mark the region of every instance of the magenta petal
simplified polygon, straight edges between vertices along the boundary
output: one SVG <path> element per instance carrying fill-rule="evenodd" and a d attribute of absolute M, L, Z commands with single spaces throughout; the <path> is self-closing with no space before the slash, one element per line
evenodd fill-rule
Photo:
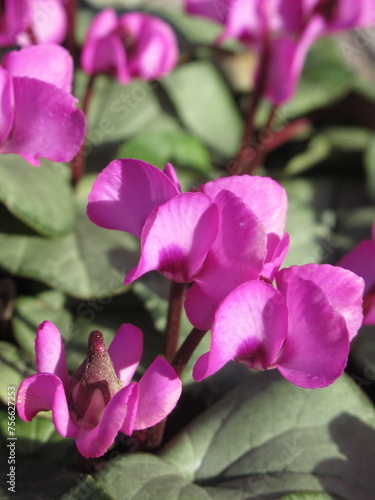
<path fill-rule="evenodd" d="M 67 368 L 65 351 L 63 341 L 59 331 L 55 325 L 48 321 L 44 321 L 38 328 L 35 341 L 36 368 L 39 373 L 50 373 L 55 375 L 62 380 L 65 388 L 67 389 L 70 379 Z"/>
<path fill-rule="evenodd" d="M 12 51 L 5 55 L 3 62 L 3 66 L 9 73 L 13 77 L 26 77 L 33 78 L 50 83 L 68 92 L 71 91 L 73 72 L 73 61 L 71 56 L 67 50 L 60 46 L 51 44 L 37 45 L 26 48 L 19 51 Z"/>
<path fill-rule="evenodd" d="M 14 125 L 10 135 L 1 148 L 1 153 L 15 153 L 21 155 L 32 164 L 38 166 L 40 157 L 44 157 L 53 161 L 60 162 L 70 161 L 77 153 L 83 141 L 85 130 L 85 117 L 81 110 L 76 108 L 76 99 L 66 92 L 47 82 L 24 77 L 14 77 L 13 81 L 15 106 Z"/>
<path fill-rule="evenodd" d="M 145 429 L 156 424 L 165 418 L 175 407 L 181 394 L 182 388 L 182 384 L 175 371 L 166 360 L 158 356 L 148 368 L 142 377 L 139 382 L 139 398 L 137 415 L 134 425 L 135 430 Z"/>
<path fill-rule="evenodd" d="M 269 368 L 279 352 L 287 333 L 287 309 L 283 298 L 280 293 L 271 286 L 262 281 L 251 281 L 241 285 L 231 292 L 221 303 L 216 312 L 212 330 L 210 352 L 199 358 L 193 370 L 193 378 L 198 382 L 216 372 L 232 359 L 241 362 L 252 368 L 262 370 Z"/>
<path fill-rule="evenodd" d="M 164 168 L 163 171 L 164 174 L 168 176 L 175 186 L 179 193 L 181 192 L 181 186 L 176 172 L 172 164 L 171 163 L 167 163 Z"/>
<path fill-rule="evenodd" d="M 157 270 L 169 279 L 178 282 L 190 282 L 203 263 L 216 236 L 218 227 L 218 211 L 217 206 L 211 203 L 209 198 L 201 193 L 185 193 L 173 198 L 153 211 L 151 215 L 146 221 L 141 238 L 141 256 L 138 266 L 129 272 L 125 280 L 125 284 L 129 284 L 147 272 Z"/>
<path fill-rule="evenodd" d="M 106 8 L 101 11 L 94 18 L 90 26 L 86 35 L 86 41 L 90 41 L 98 39 L 103 38 L 111 34 L 118 26 L 118 18 L 116 13 L 113 8 Z"/>
<path fill-rule="evenodd" d="M 334 309 L 323 290 L 317 285 L 311 281 L 296 277 L 290 281 L 287 292 L 287 302 L 289 314 L 289 322 L 288 333 L 284 347 L 278 359 L 274 364 L 285 378 L 297 385 L 306 388 L 326 387 L 332 383 L 342 374 L 346 364 L 349 348 L 349 336 L 344 317 Z"/>
<path fill-rule="evenodd" d="M 337 265 L 353 272 L 364 279 L 365 285 L 364 293 L 366 294 L 375 284 L 375 241 L 364 240 L 362 241 L 340 260 Z"/>
<path fill-rule="evenodd" d="M 215 312 L 219 304 L 219 301 L 212 299 L 205 294 L 197 283 L 194 283 L 187 291 L 184 305 L 187 317 L 193 326 L 202 330 L 210 330 L 214 319 Z"/>
<path fill-rule="evenodd" d="M 117 376 L 122 382 L 124 386 L 129 384 L 135 372 L 140 361 L 143 349 L 143 335 L 141 330 L 133 325 L 129 324 L 123 324 L 118 330 L 108 349 L 109 354 L 113 363 Z"/>
<path fill-rule="evenodd" d="M 297 277 L 312 281 L 322 289 L 328 300 L 334 309 L 343 316 L 346 322 L 349 333 L 350 340 L 356 335 L 362 323 L 363 317 L 362 308 L 364 283 L 362 279 L 352 272 L 336 266 L 311 264 L 300 266 L 293 266 L 289 268 L 283 269 L 277 274 L 276 279 L 278 287 L 283 294 L 286 295 L 288 286 L 291 281 Z"/>
<path fill-rule="evenodd" d="M 82 68 L 87 74 L 94 75 L 102 72 L 111 75 L 119 80 L 124 85 L 130 82 L 130 76 L 126 54 L 124 46 L 118 35 L 114 34 L 101 39 L 89 41 L 85 43 L 81 55 L 81 62 Z"/>
<path fill-rule="evenodd" d="M 9 133 L 11 129 L 13 124 L 13 120 L 14 116 L 12 106 L 12 89 L 11 80 L 8 72 L 0 67 L 0 131 L 0 145 L 4 142 Z"/>
<path fill-rule="evenodd" d="M 284 232 L 287 209 L 287 196 L 283 187 L 271 178 L 255 176 L 243 175 L 221 178 L 207 183 L 200 187 L 202 192 L 208 195 L 213 201 L 221 190 L 227 190 L 232 192 L 240 198 L 251 209 L 266 228 L 267 233 L 274 233 L 282 237 Z M 267 199 L 267 203 L 263 202 Z"/>
<path fill-rule="evenodd" d="M 228 16 L 229 11 L 231 3 L 235 3 L 235 0 L 231 0 L 222 2 L 219 0 L 185 0 L 185 7 L 186 11 L 190 14 L 197 15 L 211 19 L 219 23 L 224 24 Z"/>
<path fill-rule="evenodd" d="M 197 274 L 194 279 L 200 286 L 203 292 L 213 299 L 220 301 L 232 290 L 242 283 L 259 277 L 266 254 L 266 244 L 267 238 L 264 226 L 249 207 L 237 196 L 229 191 L 223 190 L 218 193 L 214 201 L 219 209 L 219 227 L 218 234 L 209 252 L 203 267 Z"/>
<path fill-rule="evenodd" d="M 288 251 L 290 240 L 289 234 L 285 233 L 281 239 L 276 235 L 272 233 L 268 235 L 267 248 L 267 255 L 261 274 L 264 277 L 268 279 L 272 282 L 274 279 L 277 272 L 281 266 L 285 258 Z"/>
<path fill-rule="evenodd" d="M 145 80 L 151 80 L 161 78 L 170 72 L 176 64 L 178 59 L 178 47 L 176 37 L 170 26 L 162 20 L 154 16 L 138 12 L 132 12 L 119 17 L 119 26 L 122 33 L 124 33 L 125 43 L 127 38 L 130 40 L 130 49 L 127 50 L 129 62 L 129 70 L 132 76 L 138 78 Z"/>
<path fill-rule="evenodd" d="M 9 46 L 15 43 L 18 35 L 27 28 L 31 20 L 31 9 L 30 0 L 17 0 L 17 3 L 13 0 L 2 1 L 2 6 L 0 32 L 0 46 Z"/>
<path fill-rule="evenodd" d="M 138 395 L 138 388 L 136 382 L 118 391 L 110 401 L 106 407 L 100 421 L 97 426 L 91 429 L 79 428 L 76 439 L 76 444 L 79 451 L 86 458 L 98 457 L 103 455 L 113 443 L 119 431 L 126 428 L 127 434 L 131 434 L 133 429 L 133 424 L 137 407 Z"/>
<path fill-rule="evenodd" d="M 77 431 L 76 426 L 72 421 L 70 417 L 64 387 L 62 381 L 55 375 L 48 373 L 39 373 L 28 377 L 23 381 L 19 388 L 17 398 L 17 407 L 18 415 L 25 421 L 30 422 L 38 412 L 52 410 L 52 417 L 56 430 L 64 437 L 74 437 Z"/>
<path fill-rule="evenodd" d="M 139 160 L 125 159 L 112 161 L 98 176 L 89 195 L 89 202 L 87 208 L 88 217 L 97 225 L 103 228 L 121 230 L 139 236 L 146 220 L 154 208 L 164 203 L 179 193 L 176 187 L 169 177 L 155 167 L 145 162 Z"/>
<path fill-rule="evenodd" d="M 61 1 L 62 0 L 27 0 L 31 8 L 29 26 L 38 44 L 53 43 L 58 44 L 63 42 L 65 38 L 67 29 L 67 22 L 66 13 Z M 30 36 L 29 31 L 25 31 L 17 36 L 17 43 L 21 46 L 26 46 L 31 45 L 34 43 Z"/>

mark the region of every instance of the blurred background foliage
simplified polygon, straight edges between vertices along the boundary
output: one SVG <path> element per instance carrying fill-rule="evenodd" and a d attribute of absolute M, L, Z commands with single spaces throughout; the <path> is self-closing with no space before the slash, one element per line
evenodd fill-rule
<path fill-rule="evenodd" d="M 34 341 L 36 328 L 41 321 L 50 320 L 57 325 L 66 342 L 69 368 L 73 371 L 83 361 L 88 333 L 94 329 L 102 330 L 108 343 L 122 323 L 132 323 L 141 328 L 145 336 L 145 349 L 138 376 L 161 350 L 169 286 L 163 277 L 153 272 L 128 288 L 123 285 L 124 274 L 137 263 L 138 243 L 131 235 L 97 228 L 85 215 L 87 196 L 95 176 L 113 159 L 128 157 L 142 159 L 162 169 L 167 161 L 175 165 L 184 191 L 225 174 L 241 140 L 245 116 L 251 97 L 254 57 L 232 41 L 219 48 L 212 45 L 220 29 L 208 21 L 187 17 L 174 1 L 119 0 L 111 2 L 118 9 L 142 8 L 166 19 L 177 32 L 181 50 L 180 63 L 173 73 L 158 82 L 147 83 L 135 81 L 126 87 L 103 75 L 96 79 L 94 96 L 88 115 L 87 152 L 87 172 L 75 190 L 71 188 L 69 166 L 42 160 L 41 168 L 32 168 L 19 156 L 1 155 L 0 160 L 0 357 L 1 401 L 6 402 L 8 385 L 18 386 L 21 380 L 34 371 Z M 368 31 L 321 39 L 310 51 L 296 95 L 291 102 L 279 109 L 274 130 L 263 128 L 269 107 L 265 102 L 257 116 L 259 146 L 265 153 L 262 167 L 257 173 L 275 178 L 287 189 L 289 199 L 288 229 L 292 243 L 284 266 L 313 262 L 334 264 L 361 239 L 369 238 L 371 226 L 375 218 L 375 70 L 372 60 L 375 45 Z M 27 424 L 17 419 L 18 451 L 24 461 L 19 467 L 35 478 L 37 456 L 50 463 L 35 480 L 35 488 L 51 489 L 50 498 L 57 498 L 76 484 L 76 475 L 60 471 L 59 466 L 72 464 L 74 443 L 60 438 L 47 415 Z M 184 382 L 188 387 L 177 415 L 184 424 L 236 384 L 245 372 L 243 367 L 229 367 L 219 377 L 192 387 L 191 370 L 186 370 Z M 375 329 L 365 326 L 353 343 L 347 373 L 375 400 Z M 91 0 L 80 4 L 77 38 L 82 41 L 87 27 L 95 12 L 108 5 L 108 0 Z M 83 480 L 98 498 L 121 498 L 107 487 L 105 472 L 94 486 L 89 475 Z M 88 77 L 77 69 L 75 95 L 82 97 Z M 169 469 L 177 460 L 170 451 L 172 465 L 150 464 L 162 468 L 161 475 L 178 473 Z M 0 414 L 0 433 L 6 437 L 6 409 L 4 405 Z M 189 498 L 233 498 L 199 492 L 194 490 Z M 209 338 L 203 341 L 190 365 L 208 348 Z M 177 418 L 171 418 L 169 436 L 178 432 Z M 191 330 L 187 319 L 183 317 L 182 338 Z M 49 474 L 55 478 L 52 486 L 46 483 Z M 323 497 L 307 496 L 311 500 Z"/>

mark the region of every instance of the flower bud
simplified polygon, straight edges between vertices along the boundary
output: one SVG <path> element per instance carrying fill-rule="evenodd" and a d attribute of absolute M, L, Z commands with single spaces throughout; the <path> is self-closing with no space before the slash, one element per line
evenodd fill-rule
<path fill-rule="evenodd" d="M 121 389 L 122 385 L 115 372 L 114 366 L 105 346 L 103 335 L 100 331 L 94 330 L 89 337 L 87 352 L 86 358 L 74 374 L 71 380 L 68 392 L 68 403 L 71 416 L 76 423 L 83 427 L 92 428 L 96 426 L 100 420 L 105 408 L 115 393 Z"/>

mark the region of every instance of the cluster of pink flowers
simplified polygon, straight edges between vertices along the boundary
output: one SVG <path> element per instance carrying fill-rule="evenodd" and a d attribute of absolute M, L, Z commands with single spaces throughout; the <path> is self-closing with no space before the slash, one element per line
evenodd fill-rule
<path fill-rule="evenodd" d="M 271 178 L 244 175 L 218 179 L 203 185 L 194 192 L 181 194 L 174 169 L 169 163 L 163 173 L 155 167 L 140 161 L 126 159 L 113 161 L 99 175 L 89 196 L 88 216 L 96 224 L 106 228 L 125 231 L 139 237 L 141 241 L 141 256 L 138 266 L 127 274 L 124 284 L 129 284 L 148 271 L 157 270 L 172 281 L 193 283 L 187 294 L 185 307 L 188 318 L 195 327 L 206 330 L 212 328 L 211 351 L 202 356 L 195 365 L 193 376 L 198 381 L 214 373 L 230 360 L 239 361 L 254 369 L 262 370 L 275 367 L 288 379 L 297 385 L 308 388 L 325 387 L 341 375 L 346 364 L 350 341 L 356 334 L 362 322 L 363 280 L 352 272 L 338 267 L 313 264 L 279 270 L 288 248 L 289 239 L 284 230 L 287 206 L 285 190 Z M 277 288 L 271 283 L 276 280 Z"/>
<path fill-rule="evenodd" d="M 191 0 L 186 0 L 186 8 L 189 13 L 206 17 L 224 25 L 224 30 L 218 42 L 228 38 L 236 38 L 256 51 L 261 62 L 267 61 L 266 75 L 258 73 L 257 78 L 265 78 L 264 93 L 274 104 L 279 105 L 290 99 L 295 91 L 309 47 L 321 36 L 355 28 L 362 28 L 375 24 L 375 5 L 373 0 L 361 0 L 357 2 L 350 0 Z"/>

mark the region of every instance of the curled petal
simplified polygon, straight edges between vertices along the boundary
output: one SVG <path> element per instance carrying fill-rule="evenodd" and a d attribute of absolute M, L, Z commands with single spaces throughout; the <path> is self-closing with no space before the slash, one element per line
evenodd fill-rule
<path fill-rule="evenodd" d="M 18 153 L 33 165 L 38 166 L 40 157 L 44 157 L 53 161 L 62 162 L 70 161 L 77 153 L 83 141 L 85 130 L 85 117 L 81 110 L 76 108 L 76 99 L 64 91 L 49 83 L 31 78 L 21 77 L 14 77 L 13 82 L 15 107 L 13 128 L 10 135 L 1 148 L 1 153 Z"/>
<path fill-rule="evenodd" d="M 266 228 L 267 233 L 274 233 L 282 238 L 284 232 L 287 209 L 287 196 L 283 187 L 271 178 L 255 176 L 243 175 L 221 178 L 207 183 L 201 186 L 201 191 L 209 196 L 213 201 L 218 193 L 224 189 L 230 191 L 239 197 L 254 213 Z M 263 202 L 267 199 L 267 203 Z"/>
<path fill-rule="evenodd" d="M 197 328 L 203 330 L 207 330 L 211 329 L 214 318 L 215 312 L 220 302 L 211 298 L 206 295 L 198 284 L 194 283 L 187 291 L 184 305 L 187 316 L 192 325 Z"/>
<path fill-rule="evenodd" d="M 12 88 L 11 79 L 7 71 L 6 71 L 0 67 L 0 131 L 0 145 L 4 142 L 10 131 L 12 127 L 14 115 L 12 107 Z"/>
<path fill-rule="evenodd" d="M 209 252 L 203 267 L 197 274 L 194 279 L 200 286 L 203 292 L 213 299 L 220 301 L 232 290 L 242 283 L 259 277 L 266 254 L 266 244 L 267 238 L 264 226 L 249 207 L 237 196 L 229 191 L 223 190 L 214 198 L 219 210 L 219 227 L 218 234 Z"/>
<path fill-rule="evenodd" d="M 119 17 L 119 28 L 124 35 L 125 43 L 125 47 L 129 39 L 130 50 L 128 48 L 129 64 L 129 70 L 132 76 L 146 80 L 151 80 L 161 78 L 170 72 L 176 64 L 178 59 L 178 47 L 176 37 L 170 26 L 162 20 L 154 16 L 137 12 L 132 12 Z"/>
<path fill-rule="evenodd" d="M 117 375 L 122 382 L 124 386 L 129 384 L 135 372 L 140 361 L 143 349 L 143 335 L 141 330 L 133 325 L 129 324 L 123 324 L 117 332 L 108 349 L 108 352 L 110 356 Z"/>
<path fill-rule="evenodd" d="M 96 15 L 91 23 L 86 35 L 86 42 L 103 38 L 111 34 L 115 30 L 117 29 L 118 23 L 118 18 L 116 13 L 114 9 L 110 8 L 106 8 Z"/>
<path fill-rule="evenodd" d="M 362 307 L 364 283 L 362 279 L 350 271 L 341 268 L 337 266 L 310 264 L 300 266 L 293 266 L 289 268 L 283 269 L 277 274 L 276 279 L 279 290 L 285 295 L 291 282 L 297 277 L 312 281 L 322 289 L 334 310 L 341 314 L 345 319 L 347 326 L 350 340 L 356 335 L 362 323 L 363 318 Z"/>
<path fill-rule="evenodd" d="M 181 187 L 176 171 L 171 163 L 167 163 L 164 168 L 163 171 L 164 174 L 168 176 L 175 186 L 179 193 L 181 192 Z"/>
<path fill-rule="evenodd" d="M 201 193 L 185 193 L 171 199 L 163 205 L 155 209 L 146 222 L 142 232 L 141 243 L 141 258 L 137 267 L 128 273 L 124 284 L 129 284 L 147 272 L 157 270 L 169 279 L 178 282 L 190 282 L 203 263 L 216 236 L 218 228 L 218 211 L 217 206 L 211 203 L 209 198 Z"/>
<path fill-rule="evenodd" d="M 329 301 L 324 291 L 314 282 L 296 277 L 289 284 L 287 291 L 287 302 L 289 314 L 289 321 L 288 334 L 282 352 L 274 364 L 285 378 L 297 385 L 306 388 L 312 388 L 325 387 L 331 384 L 342 374 L 346 364 L 349 348 L 349 336 L 345 321 L 342 315 L 336 311 Z"/>
<path fill-rule="evenodd" d="M 13 77 L 27 77 L 48 82 L 68 92 L 71 91 L 73 72 L 73 62 L 72 58 L 67 50 L 60 46 L 51 44 L 37 45 L 23 49 L 19 51 L 11 51 L 3 58 L 3 66 L 9 73 Z"/>
<path fill-rule="evenodd" d="M 268 279 L 272 282 L 274 280 L 276 273 L 279 269 L 283 262 L 286 256 L 289 246 L 290 238 L 288 233 L 285 233 L 281 239 L 274 234 L 269 234 L 267 242 L 267 254 L 266 258 L 261 274 L 264 277 Z"/>
<path fill-rule="evenodd" d="M 137 406 L 138 396 L 138 387 L 136 382 L 118 391 L 110 401 L 105 409 L 101 419 L 96 427 L 89 429 L 83 427 L 79 428 L 76 439 L 77 448 L 84 457 L 89 458 L 102 456 L 113 443 L 119 431 L 124 432 L 129 435 L 132 433 Z"/>
<path fill-rule="evenodd" d="M 48 321 L 44 321 L 38 328 L 35 343 L 36 366 L 38 373 L 50 373 L 55 375 L 62 380 L 65 388 L 67 389 L 70 379 L 67 368 L 65 351 L 63 341 L 59 331 L 55 325 Z"/>
<path fill-rule="evenodd" d="M 230 360 L 235 360 L 243 363 L 251 368 L 263 370 L 271 367 L 274 360 L 279 352 L 287 334 L 287 310 L 284 299 L 279 292 L 269 285 L 262 281 L 251 281 L 241 285 L 231 292 L 221 303 L 216 312 L 212 332 L 210 351 L 199 358 L 193 369 L 193 377 L 196 381 L 200 381 L 219 370 Z"/>
<path fill-rule="evenodd" d="M 148 368 L 142 377 L 139 382 L 139 398 L 137 415 L 134 425 L 134 429 L 138 430 L 150 427 L 156 424 L 165 418 L 175 407 L 181 394 L 182 388 L 182 384 L 175 371 L 166 360 L 158 356 Z"/>
<path fill-rule="evenodd" d="M 146 218 L 151 214 L 152 210 L 177 195 L 179 191 L 169 177 L 155 167 L 145 162 L 139 160 L 126 159 L 112 161 L 98 176 L 89 195 L 89 202 L 87 208 L 87 213 L 90 220 L 100 227 L 125 231 L 140 237 Z"/>
<path fill-rule="evenodd" d="M 52 417 L 56 430 L 64 437 L 75 437 L 77 430 L 76 426 L 72 421 L 70 417 L 64 387 L 62 381 L 55 375 L 48 373 L 39 373 L 26 378 L 20 386 L 18 391 L 17 400 L 17 410 L 20 417 L 25 421 L 30 422 L 38 412 L 52 410 Z"/>

